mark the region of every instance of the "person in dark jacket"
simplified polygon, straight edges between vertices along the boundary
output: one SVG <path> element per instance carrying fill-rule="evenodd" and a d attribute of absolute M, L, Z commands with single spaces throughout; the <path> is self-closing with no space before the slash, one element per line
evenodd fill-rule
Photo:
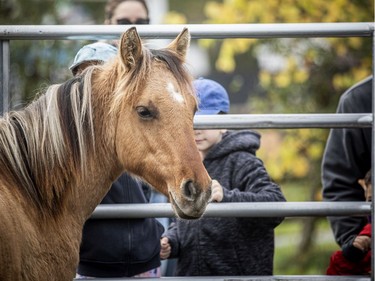
<path fill-rule="evenodd" d="M 371 166 L 372 145 L 371 128 L 341 128 L 339 129 L 331 129 L 327 142 L 322 163 L 322 173 L 323 195 L 324 201 L 365 201 L 363 190 L 356 180 L 364 177 Z M 337 113 L 372 113 L 372 77 L 368 77 L 346 91 L 341 97 L 337 109 Z M 366 217 L 329 217 L 329 219 L 336 241 L 341 247 L 346 244 L 351 243 L 364 227 L 367 223 Z"/>
<path fill-rule="evenodd" d="M 335 251 L 331 256 L 329 265 L 327 269 L 327 275 L 371 275 L 371 255 L 372 257 L 371 244 L 372 231 L 371 222 L 371 217 L 368 218 L 368 222 L 358 235 L 355 237 L 354 241 L 350 241 L 342 246 L 342 251 Z M 371 169 L 363 179 L 358 180 L 358 183 L 363 187 L 365 196 L 367 202 L 372 202 L 372 196 Z"/>
<path fill-rule="evenodd" d="M 161 240 L 161 258 L 178 258 L 176 276 L 222 276 L 251 275 L 272 275 L 273 271 L 274 243 L 274 228 L 280 224 L 283 218 L 202 218 L 196 221 L 178 220 L 166 231 Z M 284 202 L 285 199 L 278 185 L 272 182 L 261 160 L 255 156 L 260 144 L 260 134 L 251 131 L 201 130 L 195 130 L 196 143 L 206 168 L 213 181 L 212 188 L 212 202 Z M 217 82 L 207 79 L 198 79 L 193 82 L 198 95 L 199 105 L 197 114 L 216 114 L 229 112 L 229 100 L 226 90 Z"/>
<path fill-rule="evenodd" d="M 77 279 L 83 279 L 94 277 L 160 277 L 160 238 L 165 228 L 154 218 L 146 218 L 144 219 L 91 219 L 87 220 L 84 226 L 82 240 L 80 250 L 80 259 L 77 271 Z M 125 173 L 124 173 L 113 183 L 109 191 L 100 204 L 117 204 L 148 203 L 145 192 L 149 191 L 149 187 L 145 184 Z M 97 42 L 92 44 L 86 45 L 79 50 L 70 69 L 75 76 L 80 75 L 85 68 L 91 65 L 101 64 L 116 56 L 117 52 L 116 48 L 106 43 L 101 42 Z"/>
<path fill-rule="evenodd" d="M 119 277 L 148 276 L 155 277 L 159 275 L 158 269 L 161 265 L 159 256 L 160 248 L 160 238 L 164 230 L 163 226 L 154 218 L 145 218 L 143 219 L 89 219 L 84 225 L 82 241 L 80 249 L 80 259 L 77 271 L 79 275 L 89 277 Z M 148 203 L 142 188 L 142 184 L 127 174 L 122 174 L 112 185 L 109 191 L 100 204 L 115 204 Z"/>

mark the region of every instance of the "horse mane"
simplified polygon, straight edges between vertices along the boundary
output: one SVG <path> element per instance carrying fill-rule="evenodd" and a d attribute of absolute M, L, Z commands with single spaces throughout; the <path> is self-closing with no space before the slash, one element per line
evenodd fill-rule
<path fill-rule="evenodd" d="M 50 86 L 45 93 L 22 110 L 7 112 L 0 121 L 0 171 L 6 182 L 14 182 L 20 191 L 44 214 L 58 212 L 60 208 L 62 195 L 66 188 L 73 185 L 72 179 L 79 178 L 80 174 L 85 173 L 85 163 L 88 153 L 94 149 L 93 118 L 91 100 L 91 81 L 92 71 L 88 71 L 85 75 L 73 78 L 62 84 Z"/>

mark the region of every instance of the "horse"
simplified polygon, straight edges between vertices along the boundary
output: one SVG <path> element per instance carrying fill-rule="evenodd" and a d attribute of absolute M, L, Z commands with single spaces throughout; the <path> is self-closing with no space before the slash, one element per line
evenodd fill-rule
<path fill-rule="evenodd" d="M 211 180 L 204 167 L 194 141 L 193 118 L 198 104 L 192 84 L 192 77 L 185 67 L 185 59 L 190 40 L 189 30 L 185 29 L 165 48 L 152 51 L 143 45 L 136 29 L 132 27 L 121 35 L 117 57 L 103 65 L 90 66 L 83 73 L 60 84 L 50 86 L 24 109 L 7 112 L 0 120 L 0 280 L 5 281 L 25 280 L 30 281 L 72 280 L 75 276 L 83 225 L 108 191 L 112 182 L 125 171 L 144 180 L 168 197 L 177 216 L 183 219 L 196 219 L 202 216 L 208 203 L 211 192 Z"/>

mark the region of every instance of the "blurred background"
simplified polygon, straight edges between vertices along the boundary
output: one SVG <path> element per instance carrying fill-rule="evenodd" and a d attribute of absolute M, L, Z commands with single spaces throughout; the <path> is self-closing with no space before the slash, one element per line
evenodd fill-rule
<path fill-rule="evenodd" d="M 345 38 L 243 39 L 229 39 L 221 40 L 207 39 L 193 40 L 188 62 L 194 77 L 204 76 L 218 81 L 228 89 L 232 105 L 230 113 L 334 113 L 341 94 L 349 87 L 372 73 L 372 38 Z M 374 22 L 374 0 L 368 0 L 224 0 L 220 1 L 206 0 L 149 0 L 151 24 L 190 24 L 283 23 L 360 22 Z M 262 135 L 262 144 L 258 155 L 275 181 L 279 183 L 288 201 L 321 201 L 320 163 L 328 133 L 328 129 L 295 129 L 291 130 L 258 130 Z M 91 41 L 75 40 L 37 40 L 31 41 L 17 40 L 10 43 L 10 76 L 11 108 L 19 108 L 32 100 L 39 91 L 49 84 L 62 82 L 72 76 L 68 68 L 79 48 Z M 275 275 L 324 274 L 332 251 L 338 250 L 326 218 L 288 218 L 276 230 Z M 105 0 L 0 0 L 0 25 L 26 25 L 103 24 Z"/>

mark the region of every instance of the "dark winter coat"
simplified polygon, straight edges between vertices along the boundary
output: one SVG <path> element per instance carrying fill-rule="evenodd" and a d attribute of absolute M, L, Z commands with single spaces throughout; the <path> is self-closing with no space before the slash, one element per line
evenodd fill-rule
<path fill-rule="evenodd" d="M 129 277 L 156 268 L 160 266 L 160 239 L 164 229 L 162 225 L 155 219 L 151 218 L 144 219 L 90 219 L 85 223 L 83 231 L 83 237 L 80 250 L 80 261 L 78 269 L 79 274 L 84 276 L 99 277 Z M 138 203 L 148 203 L 142 189 L 142 184 L 128 175 L 123 173 L 112 185 L 110 190 L 100 204 Z"/>
<path fill-rule="evenodd" d="M 342 129 L 332 129 L 328 138 L 322 164 L 322 173 L 323 197 L 325 201 L 366 201 L 362 187 L 357 183 L 358 179 L 362 179 L 371 168 L 371 128 L 344 128 Z M 339 113 L 372 113 L 372 77 L 369 77 L 351 88 L 343 94 L 340 100 L 337 111 Z M 354 238 L 368 222 L 365 217 L 331 217 L 329 218 L 337 243 L 342 246 Z"/>
<path fill-rule="evenodd" d="M 282 218 L 203 218 L 196 221 L 177 220 L 175 224 L 171 226 L 166 235 L 170 241 L 172 249 L 171 258 L 178 257 L 177 276 L 201 276 L 272 275 L 273 271 L 274 241 L 274 228 L 281 223 Z M 261 160 L 254 155 L 259 146 L 260 137 L 257 133 L 249 131 L 239 131 L 237 132 L 229 132 L 224 135 L 222 141 L 217 144 L 207 153 L 204 164 L 210 176 L 218 181 L 224 187 L 224 197 L 222 203 L 229 202 L 256 202 L 286 201 L 278 185 L 271 181 Z"/>

